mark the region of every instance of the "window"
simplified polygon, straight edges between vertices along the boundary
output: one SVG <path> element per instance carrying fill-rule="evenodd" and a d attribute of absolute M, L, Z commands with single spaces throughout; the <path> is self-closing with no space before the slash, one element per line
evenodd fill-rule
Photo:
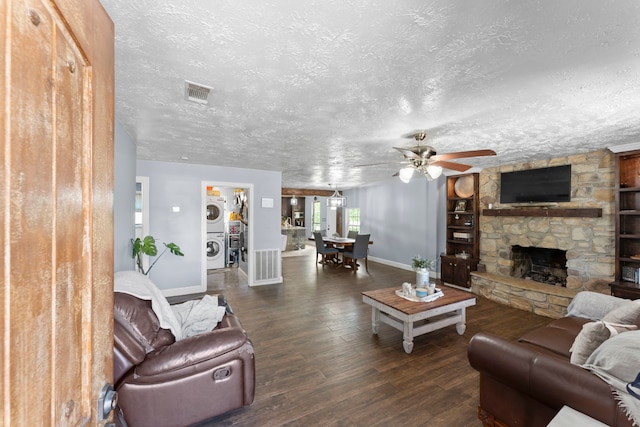
<path fill-rule="evenodd" d="M 319 201 L 315 200 L 314 200 L 312 208 L 312 231 L 320 231 L 321 227 L 321 206 Z"/>
<path fill-rule="evenodd" d="M 360 208 L 348 208 L 347 211 L 347 231 L 353 231 L 360 232 Z"/>

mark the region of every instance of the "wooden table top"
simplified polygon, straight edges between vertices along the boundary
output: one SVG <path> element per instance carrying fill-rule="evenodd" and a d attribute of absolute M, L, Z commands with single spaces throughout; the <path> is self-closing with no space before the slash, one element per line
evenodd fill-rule
<path fill-rule="evenodd" d="M 431 302 L 418 302 L 410 301 L 395 294 L 395 290 L 400 290 L 402 286 L 371 291 L 362 292 L 362 295 L 366 296 L 372 299 L 395 309 L 409 315 L 419 313 L 439 307 L 459 302 L 476 298 L 475 294 L 463 291 L 446 286 L 438 285 L 444 294 L 444 296 Z"/>
<path fill-rule="evenodd" d="M 323 241 L 328 243 L 337 244 L 350 245 L 354 244 L 356 239 L 355 238 L 341 237 L 335 237 L 323 236 Z M 308 238 L 310 240 L 316 241 L 315 240 L 314 235 Z M 373 240 L 369 240 L 369 244 L 373 244 Z"/>

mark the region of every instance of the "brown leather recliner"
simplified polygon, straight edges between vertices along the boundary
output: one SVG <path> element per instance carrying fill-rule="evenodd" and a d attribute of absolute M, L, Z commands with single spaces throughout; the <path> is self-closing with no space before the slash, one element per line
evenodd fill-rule
<path fill-rule="evenodd" d="M 254 349 L 238 318 L 228 310 L 217 327 L 210 331 L 177 341 L 169 330 L 161 328 L 150 302 L 116 291 L 114 305 L 114 380 L 120 408 L 126 422 L 130 427 L 149 426 L 187 426 L 252 403 L 254 398 L 255 378 Z"/>

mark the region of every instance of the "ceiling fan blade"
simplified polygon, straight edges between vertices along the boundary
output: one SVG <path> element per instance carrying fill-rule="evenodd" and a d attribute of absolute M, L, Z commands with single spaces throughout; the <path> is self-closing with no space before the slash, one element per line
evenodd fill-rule
<path fill-rule="evenodd" d="M 399 171 L 397 172 L 391 176 L 395 177 L 398 176 L 399 176 Z"/>
<path fill-rule="evenodd" d="M 471 168 L 471 166 L 469 165 L 462 164 L 453 162 L 443 161 L 435 161 L 430 163 L 430 165 L 443 167 L 444 168 L 454 170 L 461 172 L 463 172 Z"/>
<path fill-rule="evenodd" d="M 421 157 L 410 149 L 408 148 L 392 147 L 395 149 L 401 152 L 405 157 L 406 158 L 419 160 Z"/>
<path fill-rule="evenodd" d="M 384 165 L 388 165 L 395 162 L 383 162 L 379 163 L 361 164 L 356 165 L 352 166 L 357 168 L 360 167 L 379 166 Z"/>
<path fill-rule="evenodd" d="M 432 156 L 430 160 L 437 161 L 448 160 L 452 159 L 473 157 L 486 156 L 496 155 L 495 151 L 486 149 L 488 150 L 479 150 L 459 152 L 441 154 Z"/>

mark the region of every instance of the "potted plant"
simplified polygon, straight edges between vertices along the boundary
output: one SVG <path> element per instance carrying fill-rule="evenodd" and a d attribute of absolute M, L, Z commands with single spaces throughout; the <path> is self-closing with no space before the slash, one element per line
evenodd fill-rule
<path fill-rule="evenodd" d="M 164 253 L 168 250 L 176 256 L 184 256 L 179 246 L 174 243 L 162 243 L 165 245 L 165 249 L 159 255 L 154 237 L 149 235 L 141 239 L 140 237 L 131 240 L 133 248 L 132 257 L 135 259 L 138 270 L 145 275 L 147 275 L 155 264 Z M 157 256 L 156 258 L 146 271 L 144 269 L 142 259 L 142 255 Z"/>
<path fill-rule="evenodd" d="M 416 274 L 416 287 L 426 287 L 429 283 L 429 271 L 435 267 L 435 260 L 424 258 L 419 255 L 417 255 L 412 258 L 412 267 Z"/>

